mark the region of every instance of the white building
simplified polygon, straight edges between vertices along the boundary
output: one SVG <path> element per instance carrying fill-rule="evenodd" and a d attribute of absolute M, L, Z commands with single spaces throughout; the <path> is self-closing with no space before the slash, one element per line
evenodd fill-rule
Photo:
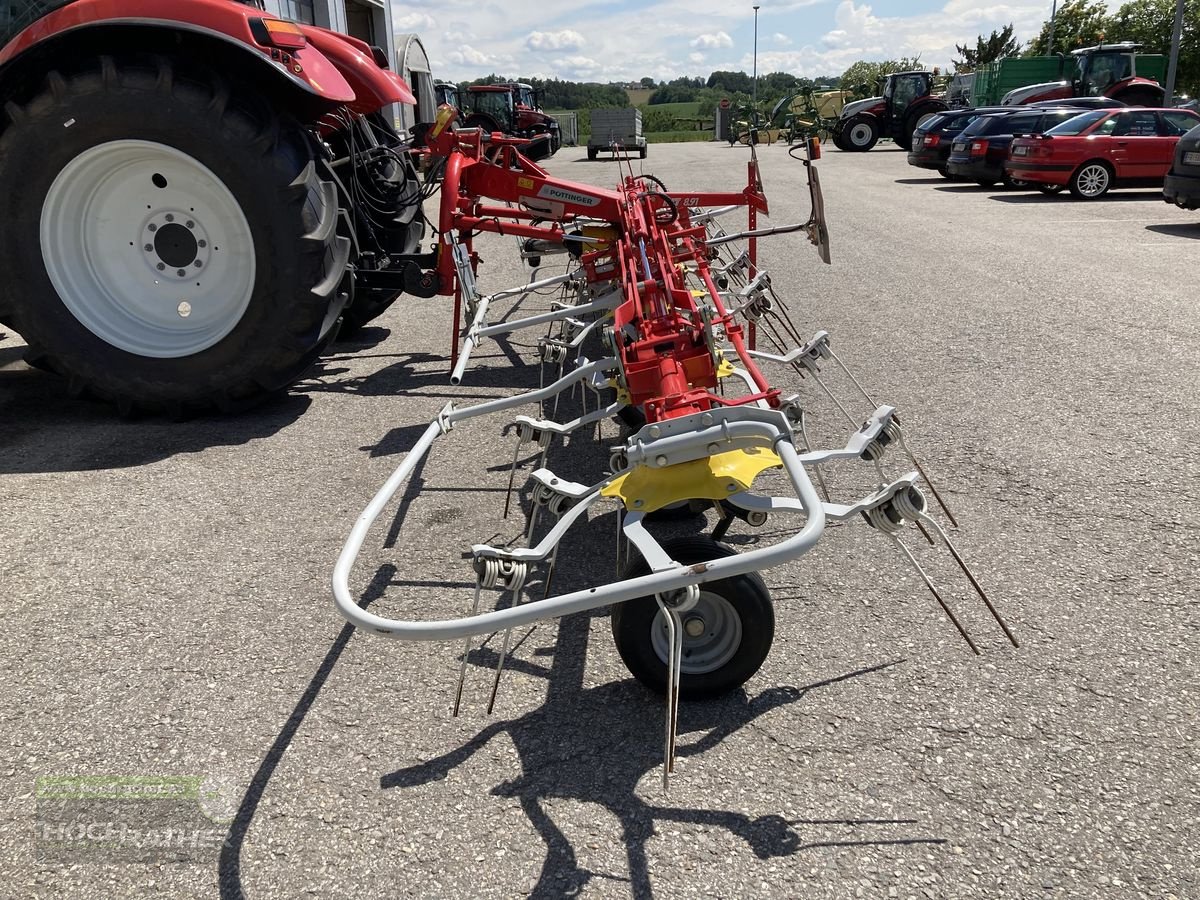
<path fill-rule="evenodd" d="M 393 30 L 391 6 L 384 0 L 265 0 L 265 6 L 268 12 L 287 18 L 343 32 L 385 50 L 391 67 L 396 68 L 395 43 L 392 36 Z"/>
<path fill-rule="evenodd" d="M 402 134 L 418 122 L 432 122 L 436 111 L 430 62 L 419 37 L 414 34 L 394 34 L 391 7 L 387 0 L 265 0 L 266 11 L 275 15 L 343 32 L 385 50 L 391 69 L 401 75 L 409 85 L 417 100 L 417 108 L 401 106 L 395 111 L 396 124 Z"/>

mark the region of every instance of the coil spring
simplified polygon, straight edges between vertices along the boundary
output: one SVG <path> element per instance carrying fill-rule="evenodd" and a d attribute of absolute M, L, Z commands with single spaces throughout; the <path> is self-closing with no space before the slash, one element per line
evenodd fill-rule
<path fill-rule="evenodd" d="M 537 505 L 546 508 L 557 517 L 574 505 L 574 499 L 556 491 L 551 487 L 539 482 L 534 487 L 532 493 L 532 500 Z"/>
<path fill-rule="evenodd" d="M 683 588 L 666 593 L 655 594 L 656 599 L 660 600 L 665 606 L 678 612 L 685 612 L 695 607 L 699 600 L 700 594 L 700 589 L 698 585 L 688 585 Z"/>
<path fill-rule="evenodd" d="M 780 410 L 788 421 L 793 431 L 802 427 L 804 420 L 804 409 L 795 399 L 782 402 Z"/>
<path fill-rule="evenodd" d="M 503 589 L 518 594 L 524 585 L 529 571 L 526 563 L 514 560 L 478 557 L 473 564 L 481 587 L 487 589 Z"/>
<path fill-rule="evenodd" d="M 574 340 L 587 327 L 585 323 L 578 320 L 570 319 L 565 319 L 562 323 L 561 337 L 569 342 Z"/>
<path fill-rule="evenodd" d="M 901 436 L 898 424 L 893 420 L 889 420 L 881 430 L 878 436 L 867 445 L 862 454 L 864 460 L 873 462 L 882 459 L 889 445 L 900 440 Z"/>
<path fill-rule="evenodd" d="M 543 362 L 549 364 L 563 364 L 568 360 L 569 352 L 568 347 L 555 341 L 551 341 L 546 339 L 539 340 L 539 350 L 540 356 Z"/>
<path fill-rule="evenodd" d="M 548 447 L 553 436 L 551 432 L 543 429 L 537 428 L 530 423 L 525 421 L 519 421 L 514 423 L 516 432 L 520 443 L 524 443 L 532 441 L 536 441 L 540 448 L 544 449 Z"/>
<path fill-rule="evenodd" d="M 865 512 L 868 523 L 879 530 L 889 534 L 895 534 L 902 530 L 907 521 L 916 521 L 926 508 L 926 503 L 923 493 L 917 488 L 911 485 L 904 491 L 896 494 L 885 503 Z"/>
<path fill-rule="evenodd" d="M 765 315 L 771 312 L 773 308 L 773 304 L 770 298 L 761 293 L 759 293 L 741 309 L 749 321 L 757 322 Z"/>
<path fill-rule="evenodd" d="M 614 473 L 618 473 L 626 470 L 629 466 L 628 458 L 625 449 L 616 449 L 611 452 L 609 460 L 609 468 Z"/>

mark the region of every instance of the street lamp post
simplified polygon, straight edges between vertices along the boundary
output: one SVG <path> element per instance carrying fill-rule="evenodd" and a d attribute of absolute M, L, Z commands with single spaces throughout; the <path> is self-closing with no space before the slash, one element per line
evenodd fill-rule
<path fill-rule="evenodd" d="M 752 95 L 754 110 L 754 122 L 757 124 L 758 111 L 757 100 L 757 29 L 759 5 L 754 5 L 754 39 L 753 62 L 753 84 Z"/>

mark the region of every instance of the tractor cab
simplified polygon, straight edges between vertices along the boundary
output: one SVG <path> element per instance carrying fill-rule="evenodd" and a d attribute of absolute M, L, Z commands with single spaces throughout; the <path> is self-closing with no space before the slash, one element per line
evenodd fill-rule
<path fill-rule="evenodd" d="M 1115 86 L 1136 76 L 1136 51 L 1143 45 L 1136 43 L 1127 42 L 1118 44 L 1104 45 L 1077 50 L 1072 53 L 1076 58 L 1076 72 L 1073 80 L 1075 96 L 1108 96 Z"/>
<path fill-rule="evenodd" d="M 886 106 L 887 114 L 895 121 L 903 121 L 909 108 L 918 100 L 932 93 L 932 73 L 925 71 L 913 71 L 888 75 L 884 81 L 882 92 Z"/>
<path fill-rule="evenodd" d="M 467 93 L 468 97 L 469 113 L 466 124 L 470 127 L 483 127 L 487 130 L 498 130 L 511 134 L 515 129 L 515 120 L 513 94 L 509 86 L 499 85 L 476 85 L 468 88 Z"/>
<path fill-rule="evenodd" d="M 434 86 L 435 97 L 437 106 L 447 105 L 455 108 L 461 110 L 462 106 L 459 90 L 456 84 L 448 82 L 437 82 Z"/>
<path fill-rule="evenodd" d="M 540 96 L 542 92 L 534 89 L 531 85 L 523 83 L 515 83 L 508 86 L 514 90 L 516 106 L 535 110 L 539 110 L 541 105 Z"/>

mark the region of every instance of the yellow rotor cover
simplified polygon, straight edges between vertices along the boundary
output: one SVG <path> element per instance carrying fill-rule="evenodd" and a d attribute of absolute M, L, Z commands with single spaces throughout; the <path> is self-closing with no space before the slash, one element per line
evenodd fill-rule
<path fill-rule="evenodd" d="M 677 502 L 692 499 L 721 500 L 735 493 L 749 489 L 758 475 L 765 470 L 783 466 L 780 458 L 770 450 L 751 448 L 720 453 L 701 459 L 658 468 L 640 464 L 615 479 L 601 490 L 602 496 L 619 498 L 627 508 L 641 512 L 651 512 Z"/>

